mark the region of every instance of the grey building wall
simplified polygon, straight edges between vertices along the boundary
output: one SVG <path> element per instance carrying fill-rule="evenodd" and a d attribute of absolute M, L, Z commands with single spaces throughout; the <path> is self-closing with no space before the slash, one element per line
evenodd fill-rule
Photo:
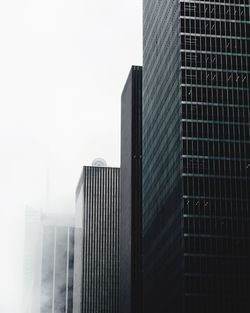
<path fill-rule="evenodd" d="M 43 228 L 42 264 L 41 281 L 41 294 L 40 313 L 73 313 L 73 278 L 74 268 L 73 270 L 74 262 L 74 227 L 46 225 Z"/>
<path fill-rule="evenodd" d="M 75 249 L 81 249 L 79 260 L 76 260 L 77 263 L 76 268 L 80 268 L 81 275 L 75 274 L 77 281 L 75 281 L 75 286 L 81 286 L 82 294 L 82 303 L 79 296 L 73 301 L 78 303 L 75 312 L 98 313 L 117 313 L 119 310 L 119 240 L 120 194 L 120 169 L 116 168 L 100 167 L 84 167 L 76 192 L 76 196 L 77 210 L 82 211 L 75 214 L 82 217 L 82 242 L 80 237 Z M 82 265 L 78 263 L 82 259 Z"/>
<path fill-rule="evenodd" d="M 121 99 L 121 207 L 120 230 L 120 313 L 137 313 L 142 312 L 142 247 L 141 243 L 142 227 L 141 175 L 142 149 L 142 140 L 141 136 L 142 126 L 142 67 L 138 66 L 133 66 L 130 72 L 123 91 Z"/>
<path fill-rule="evenodd" d="M 73 312 L 75 313 L 79 313 L 83 312 L 82 309 L 82 300 L 83 294 L 82 290 L 83 268 L 83 229 L 81 228 L 75 228 L 74 240 L 75 244 L 74 249 L 74 277 L 73 298 Z"/>
<path fill-rule="evenodd" d="M 80 177 L 79 182 L 77 186 L 76 192 L 75 207 L 75 225 L 74 244 L 75 242 L 74 249 L 74 256 L 75 254 L 74 263 L 74 277 L 73 300 L 73 313 L 83 313 L 82 299 L 83 301 L 83 289 L 82 291 L 83 283 L 83 226 L 82 228 L 83 222 L 83 217 L 84 195 L 83 191 L 85 184 L 85 171 L 83 170 Z"/>

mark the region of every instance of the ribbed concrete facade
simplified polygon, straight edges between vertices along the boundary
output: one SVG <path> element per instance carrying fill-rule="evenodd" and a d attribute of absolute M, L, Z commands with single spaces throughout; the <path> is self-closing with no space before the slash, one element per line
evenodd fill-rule
<path fill-rule="evenodd" d="M 74 308 L 74 312 L 93 313 L 119 313 L 119 228 L 120 206 L 119 200 L 120 190 L 120 168 L 98 167 L 84 167 L 76 192 L 76 200 L 77 216 L 82 219 L 82 239 L 79 231 L 77 235 L 78 238 L 75 247 L 81 251 L 79 259 L 75 261 L 75 265 L 79 272 L 75 274 L 75 289 L 80 287 L 81 295 L 77 295 L 78 299 L 73 300 L 78 305 Z M 80 265 L 76 263 L 82 262 Z"/>

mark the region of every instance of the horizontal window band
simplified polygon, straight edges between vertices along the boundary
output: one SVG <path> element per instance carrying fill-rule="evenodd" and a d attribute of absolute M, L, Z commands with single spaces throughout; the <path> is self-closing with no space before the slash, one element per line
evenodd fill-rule
<path fill-rule="evenodd" d="M 189 20 L 191 19 L 197 21 L 197 20 L 208 21 L 213 21 L 234 23 L 243 24 L 250 24 L 250 21 L 246 19 L 247 20 L 237 19 L 239 20 L 235 19 L 217 18 L 208 17 L 192 16 L 187 16 L 181 15 L 180 17 L 181 19 L 185 19 Z"/>
<path fill-rule="evenodd" d="M 241 53 L 231 52 L 230 53 L 226 52 L 216 51 L 200 50 L 184 49 L 180 49 L 180 52 L 191 53 L 198 54 L 198 53 L 202 54 L 213 55 L 219 55 L 217 54 L 228 56 L 233 56 L 246 57 L 250 57 L 250 53 L 244 53 L 246 54 Z"/>

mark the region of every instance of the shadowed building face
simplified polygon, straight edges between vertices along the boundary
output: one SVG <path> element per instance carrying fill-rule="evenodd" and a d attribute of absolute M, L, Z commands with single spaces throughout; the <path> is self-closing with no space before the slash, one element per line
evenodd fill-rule
<path fill-rule="evenodd" d="M 121 103 L 121 208 L 120 231 L 120 313 L 142 313 L 142 244 L 141 240 L 142 230 L 142 197 L 141 190 L 142 142 L 142 67 L 138 66 L 132 66 L 122 94 Z"/>
<path fill-rule="evenodd" d="M 144 37 L 143 92 L 143 231 L 144 265 L 144 304 L 145 312 L 198 313 L 244 313 L 250 310 L 249 292 L 250 288 L 250 248 L 249 235 L 250 231 L 249 196 L 250 131 L 249 127 L 250 105 L 249 97 L 250 59 L 249 0 L 201 1 L 156 1 L 144 0 Z"/>

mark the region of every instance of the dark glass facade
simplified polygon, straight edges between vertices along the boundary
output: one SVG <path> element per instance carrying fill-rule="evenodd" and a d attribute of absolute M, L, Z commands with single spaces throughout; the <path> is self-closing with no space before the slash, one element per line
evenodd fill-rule
<path fill-rule="evenodd" d="M 81 232 L 77 231 L 77 240 L 75 248 L 81 250 L 80 257 L 74 264 L 79 271 L 75 275 L 79 281 L 74 283 L 82 291 L 82 298 L 78 297 L 79 303 L 75 299 L 73 303 L 78 305 L 74 308 L 74 312 L 103 313 L 117 313 L 119 310 L 119 229 L 120 207 L 120 168 L 98 167 L 84 167 L 76 192 L 76 208 L 80 213 L 76 212 L 76 216 L 81 216 L 82 222 L 82 238 L 79 239 Z M 80 266 L 76 264 L 79 260 L 83 262 Z"/>
<path fill-rule="evenodd" d="M 250 311 L 250 217 L 249 206 L 250 190 L 249 186 L 250 160 L 250 108 L 249 95 L 250 55 L 249 4 L 248 0 L 200 1 L 154 1 L 144 0 L 144 47 L 143 106 L 143 213 L 144 267 L 144 296 L 145 312 L 228 313 L 244 313 Z"/>
<path fill-rule="evenodd" d="M 141 179 L 142 163 L 142 67 L 138 66 L 133 66 L 130 72 L 121 97 L 121 208 L 120 231 L 120 313 L 142 313 L 142 220 L 142 183 Z"/>
<path fill-rule="evenodd" d="M 74 228 L 70 227 L 56 226 L 47 225 L 43 227 L 42 265 L 41 280 L 41 287 L 40 312 L 45 313 L 49 312 L 56 313 L 73 313 L 73 283 L 74 261 Z"/>

